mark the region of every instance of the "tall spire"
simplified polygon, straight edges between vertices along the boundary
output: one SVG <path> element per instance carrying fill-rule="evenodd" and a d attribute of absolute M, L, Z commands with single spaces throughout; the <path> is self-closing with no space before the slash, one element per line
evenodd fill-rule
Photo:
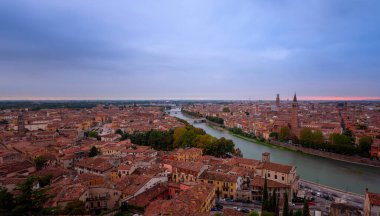
<path fill-rule="evenodd" d="M 276 101 L 276 106 L 279 107 L 280 105 L 280 98 L 279 94 L 277 94 Z"/>
<path fill-rule="evenodd" d="M 298 103 L 296 93 L 294 95 L 292 107 L 294 108 L 298 108 Z"/>

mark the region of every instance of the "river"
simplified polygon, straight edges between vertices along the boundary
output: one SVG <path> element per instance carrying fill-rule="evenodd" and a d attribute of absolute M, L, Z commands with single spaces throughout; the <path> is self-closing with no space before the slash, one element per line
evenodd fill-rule
<path fill-rule="evenodd" d="M 292 165 L 296 166 L 298 175 L 303 179 L 347 191 L 360 194 L 364 194 L 366 187 L 370 191 L 380 193 L 380 168 L 376 168 L 363 165 L 349 163 L 311 155 L 300 153 L 263 145 L 242 139 L 231 134 L 227 131 L 214 129 L 205 123 L 194 123 L 192 118 L 184 115 L 178 110 L 170 110 L 170 115 L 183 119 L 196 127 L 204 129 L 209 134 L 218 138 L 224 137 L 233 140 L 235 147 L 240 148 L 245 158 L 250 158 L 260 160 L 263 152 L 269 152 L 271 161 L 277 163 Z"/>

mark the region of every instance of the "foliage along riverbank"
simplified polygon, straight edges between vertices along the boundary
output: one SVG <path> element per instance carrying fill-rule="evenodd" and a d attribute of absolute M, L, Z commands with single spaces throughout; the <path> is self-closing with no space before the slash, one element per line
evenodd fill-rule
<path fill-rule="evenodd" d="M 326 151 L 322 151 L 316 148 L 311 148 L 309 144 L 306 145 L 304 141 L 300 142 L 300 145 L 289 144 L 279 141 L 268 141 L 261 137 L 257 137 L 253 134 L 249 134 L 244 132 L 238 128 L 227 128 L 216 125 L 211 123 L 207 120 L 207 125 L 212 125 L 220 130 L 227 131 L 234 136 L 247 141 L 274 148 L 295 152 L 301 154 L 306 154 L 319 157 L 328 158 L 334 160 L 350 163 L 368 166 L 376 167 L 380 167 L 380 161 L 371 160 L 371 159 L 357 155 L 352 154 L 356 152 L 349 152 L 349 154 L 341 154 L 334 152 Z M 336 135 L 332 138 L 336 140 L 346 142 L 347 139 L 345 134 L 340 135 Z M 185 114 L 192 116 L 190 112 L 185 112 Z M 329 147 L 326 143 L 323 147 Z M 321 145 L 316 145 L 317 147 L 321 147 Z M 306 135 L 310 135 L 309 133 L 305 133 Z M 311 138 L 314 136 L 311 134 Z M 316 134 L 316 140 L 318 137 Z M 309 132 L 308 130 L 304 132 Z"/>
<path fill-rule="evenodd" d="M 139 145 L 150 146 L 157 150 L 171 151 L 177 148 L 188 148 L 192 147 L 201 148 L 204 154 L 219 157 L 224 157 L 227 155 L 232 155 L 240 157 L 242 156 L 240 149 L 236 148 L 232 140 L 226 139 L 223 137 L 218 139 L 206 133 L 203 129 L 197 128 L 191 125 L 187 125 L 183 127 L 179 127 L 168 131 L 152 130 L 145 132 L 136 132 L 131 134 L 125 133 L 119 129 L 115 132 L 121 135 L 123 140 L 127 139 L 131 139 L 132 143 Z"/>
<path fill-rule="evenodd" d="M 233 130 L 229 129 L 228 131 L 233 135 L 242 139 L 259 144 L 274 148 L 290 151 L 302 154 L 306 154 L 314 156 L 326 158 L 339 161 L 367 166 L 380 167 L 380 162 L 371 160 L 369 158 L 365 158 L 358 156 L 345 155 L 339 154 L 332 152 L 322 151 L 315 149 L 303 147 L 299 145 L 295 145 L 276 141 L 269 142 L 265 140 L 260 140 L 256 138 L 252 138 L 249 134 L 242 135 L 244 134 L 237 133 Z"/>

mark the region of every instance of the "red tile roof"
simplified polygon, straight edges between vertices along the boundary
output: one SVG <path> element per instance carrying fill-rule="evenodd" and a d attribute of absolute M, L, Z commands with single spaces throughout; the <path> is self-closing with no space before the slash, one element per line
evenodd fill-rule
<path fill-rule="evenodd" d="M 369 199 L 370 204 L 378 206 L 380 206 L 380 194 L 373 193 L 369 192 L 367 192 Z"/>

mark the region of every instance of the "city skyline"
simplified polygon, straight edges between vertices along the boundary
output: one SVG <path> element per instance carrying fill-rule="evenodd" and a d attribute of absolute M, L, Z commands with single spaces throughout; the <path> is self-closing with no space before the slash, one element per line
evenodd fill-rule
<path fill-rule="evenodd" d="M 380 52 L 379 31 L 376 24 L 379 19 L 377 12 L 380 2 L 370 1 L 312 1 L 308 2 L 294 1 L 273 1 L 242 1 L 238 4 L 227 1 L 190 1 L 178 2 L 120 1 L 111 3 L 78 1 L 72 2 L 29 1 L 5 2 L 0 9 L 0 75 L 0 100 L 39 100 L 126 99 L 137 100 L 168 99 L 273 100 L 278 92 L 284 101 L 297 92 L 300 100 L 380 100 L 380 86 L 376 83 L 380 79 L 379 66 Z"/>

